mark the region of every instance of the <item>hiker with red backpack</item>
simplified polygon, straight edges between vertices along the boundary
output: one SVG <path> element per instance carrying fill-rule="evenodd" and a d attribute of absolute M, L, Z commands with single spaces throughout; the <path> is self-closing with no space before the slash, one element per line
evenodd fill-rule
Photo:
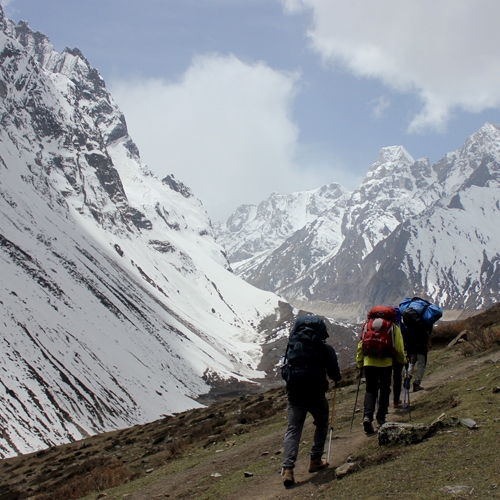
<path fill-rule="evenodd" d="M 356 361 L 358 369 L 365 371 L 366 391 L 364 401 L 363 428 L 367 435 L 374 434 L 373 420 L 375 415 L 379 428 L 385 423 L 388 411 L 391 388 L 391 382 L 393 366 L 393 358 L 403 365 L 407 363 L 401 331 L 397 324 L 398 312 L 393 306 L 375 306 L 368 313 L 366 322 L 363 326 L 357 349 Z M 375 408 L 378 400 L 378 409 Z"/>
<path fill-rule="evenodd" d="M 310 454 L 309 470 L 310 474 L 324 469 L 329 465 L 322 457 L 328 432 L 329 418 L 329 405 L 325 395 L 329 386 L 326 375 L 337 384 L 342 379 L 335 350 L 332 346 L 326 343 L 326 339 L 329 335 L 324 320 L 317 316 L 301 316 L 296 321 L 291 331 L 285 355 L 285 362 L 281 369 L 282 378 L 286 381 L 286 387 L 288 398 L 287 410 L 288 424 L 284 439 L 284 459 L 282 465 L 282 471 L 284 486 L 289 487 L 295 484 L 294 473 L 295 464 L 298 454 L 300 440 L 307 413 L 313 415 L 315 428 L 313 443 Z"/>
<path fill-rule="evenodd" d="M 415 373 L 415 377 L 413 383 L 413 391 L 416 392 L 424 389 L 421 384 L 427 363 L 427 358 L 429 347 L 429 340 L 432 333 L 434 323 L 442 317 L 442 308 L 426 300 L 419 297 L 406 297 L 400 304 L 400 309 L 402 313 L 403 322 L 407 333 L 406 337 L 408 357 L 409 359 L 408 378 L 411 379 Z"/>

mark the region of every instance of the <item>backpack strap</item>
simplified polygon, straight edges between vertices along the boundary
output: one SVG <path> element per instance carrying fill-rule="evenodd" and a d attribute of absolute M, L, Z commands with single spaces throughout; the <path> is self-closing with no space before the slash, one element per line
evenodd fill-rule
<path fill-rule="evenodd" d="M 366 320 L 362 327 L 361 334 L 361 341 L 363 341 L 367 331 L 368 320 L 367 322 Z"/>

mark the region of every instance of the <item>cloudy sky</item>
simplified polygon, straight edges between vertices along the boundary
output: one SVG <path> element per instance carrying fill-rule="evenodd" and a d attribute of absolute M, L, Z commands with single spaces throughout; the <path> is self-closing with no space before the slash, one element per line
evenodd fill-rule
<path fill-rule="evenodd" d="M 461 147 L 467 137 L 486 122 L 500 123 L 500 1 L 491 0 L 141 0 L 0 0 L 9 19 L 29 21 L 31 28 L 48 35 L 56 50 L 78 47 L 103 76 L 112 95 L 125 114 L 131 136 L 138 145 L 142 159 L 160 178 L 170 173 L 188 185 L 203 202 L 213 221 L 227 218 L 241 203 L 259 203 L 274 191 L 285 194 L 337 181 L 350 190 L 355 189 L 383 146 L 403 145 L 414 158 L 427 157 L 434 163 L 446 153 Z"/>

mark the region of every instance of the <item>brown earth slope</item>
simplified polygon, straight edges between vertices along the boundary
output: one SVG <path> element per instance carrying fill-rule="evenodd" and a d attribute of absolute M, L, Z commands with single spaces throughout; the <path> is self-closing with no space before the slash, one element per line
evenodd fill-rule
<path fill-rule="evenodd" d="M 379 446 L 376 436 L 366 438 L 361 427 L 361 413 L 364 385 L 361 386 L 352 432 L 350 428 L 357 386 L 353 373 L 345 373 L 343 385 L 337 392 L 334 426 L 329 469 L 309 475 L 307 453 L 312 439 L 313 425 L 311 419 L 307 420 L 296 471 L 297 486 L 284 489 L 279 473 L 282 456 L 282 442 L 286 424 L 286 396 L 282 387 L 214 404 L 207 408 L 189 411 L 148 424 L 92 437 L 78 442 L 0 461 L 0 500 L 64 500 L 80 498 L 95 500 L 99 498 L 141 500 L 176 498 L 203 499 L 373 498 L 500 498 L 500 479 L 498 461 L 500 426 L 500 330 L 496 316 L 499 311 L 490 312 L 487 320 L 478 319 L 467 326 L 466 340 L 448 349 L 445 343 L 462 331 L 464 325 L 458 322 L 453 330 L 449 324 L 445 333 L 436 331 L 436 339 L 442 339 L 439 347 L 430 352 L 428 369 L 423 384 L 427 390 L 411 394 L 411 411 L 390 411 L 389 420 L 412 423 L 429 423 L 443 413 L 461 419 L 473 419 L 478 425 L 474 430 L 462 425 L 447 429 L 416 445 Z M 335 468 L 348 461 L 355 463 L 354 471 L 341 480 L 336 478 Z"/>

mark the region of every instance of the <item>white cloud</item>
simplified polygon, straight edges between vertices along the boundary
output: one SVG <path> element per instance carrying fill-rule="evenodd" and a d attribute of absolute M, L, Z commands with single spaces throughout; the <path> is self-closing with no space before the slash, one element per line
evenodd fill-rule
<path fill-rule="evenodd" d="M 0 5 L 5 9 L 8 5 L 13 3 L 14 0 L 0 0 Z"/>
<path fill-rule="evenodd" d="M 384 116 L 386 111 L 391 105 L 390 99 L 386 96 L 381 96 L 370 103 L 372 107 L 372 116 L 376 118 L 380 118 Z"/>
<path fill-rule="evenodd" d="M 327 63 L 344 66 L 357 76 L 378 79 L 390 88 L 405 92 L 417 92 L 423 104 L 422 111 L 410 122 L 409 131 L 416 131 L 431 127 L 437 129 L 444 128 L 454 109 L 476 112 L 500 107 L 500 31 L 497 26 L 500 15 L 500 2 L 496 0 L 359 0 L 346 1 L 326 0 L 282 0 L 285 10 L 292 13 L 307 9 L 312 12 L 313 20 L 309 35 L 312 45 Z"/>
<path fill-rule="evenodd" d="M 152 79 L 140 81 L 114 81 L 110 86 L 112 95 L 124 113 L 129 127 L 129 133 L 140 149 L 142 160 L 161 177 L 171 174 L 189 186 L 202 201 L 213 220 L 225 219 L 241 204 L 259 202 L 274 191 L 284 193 L 318 187 L 322 180 L 294 164 L 299 131 L 291 116 L 291 108 L 298 89 L 300 75 L 277 71 L 262 63 L 246 63 L 233 56 L 210 55 L 197 57 L 179 81 L 173 82 Z"/>

